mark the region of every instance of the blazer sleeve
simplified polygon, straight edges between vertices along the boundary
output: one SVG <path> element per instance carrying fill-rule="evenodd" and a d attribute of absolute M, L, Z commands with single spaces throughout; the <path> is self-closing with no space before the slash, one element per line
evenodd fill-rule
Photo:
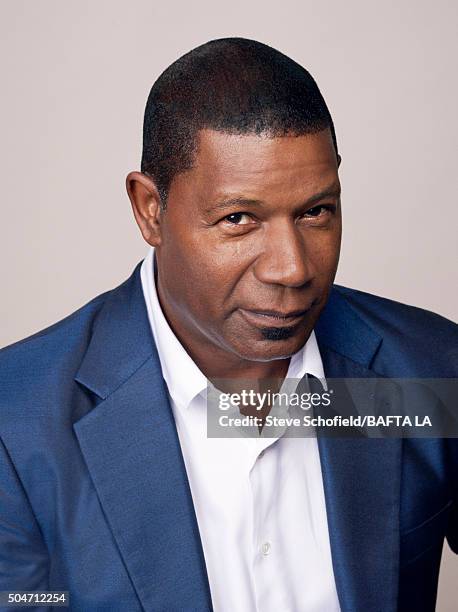
<path fill-rule="evenodd" d="M 0 591 L 39 591 L 48 590 L 48 579 L 49 559 L 46 547 L 39 527 L 24 489 L 5 446 L 0 437 Z M 41 606 L 33 608 L 28 606 L 28 610 L 44 610 L 49 608 Z M 5 609 L 0 604 L 0 610 Z M 7 607 L 8 612 L 13 608 Z"/>

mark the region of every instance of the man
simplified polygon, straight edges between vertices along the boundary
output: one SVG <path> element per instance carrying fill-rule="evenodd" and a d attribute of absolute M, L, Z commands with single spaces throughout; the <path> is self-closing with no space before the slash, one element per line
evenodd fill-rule
<path fill-rule="evenodd" d="M 354 611 L 434 610 L 443 537 L 458 552 L 457 491 L 458 449 L 454 439 L 287 438 L 221 439 L 207 437 L 205 394 L 207 379 L 362 378 L 370 377 L 453 378 L 457 373 L 457 325 L 431 313 L 333 284 L 339 256 L 341 229 L 339 157 L 332 119 L 314 80 L 307 71 L 274 49 L 253 41 L 235 38 L 211 41 L 174 62 L 153 85 L 145 111 L 142 171 L 128 174 L 127 189 L 138 225 L 151 250 L 124 284 L 99 296 L 59 323 L 3 350 L 0 355 L 1 419 L 0 589 L 11 591 L 69 590 L 71 610 L 150 611 Z"/>

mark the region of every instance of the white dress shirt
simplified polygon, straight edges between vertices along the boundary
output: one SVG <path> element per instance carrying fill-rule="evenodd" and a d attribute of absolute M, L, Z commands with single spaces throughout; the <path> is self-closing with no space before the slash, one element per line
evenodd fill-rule
<path fill-rule="evenodd" d="M 175 336 L 164 316 L 158 300 L 153 273 L 154 252 L 151 248 L 141 267 L 141 280 L 149 318 L 168 390 L 189 481 L 204 553 L 214 612 L 340 612 L 332 565 L 320 460 L 316 438 L 211 438 L 207 438 L 206 398 L 207 380 Z M 313 331 L 305 346 L 291 358 L 287 378 L 302 378 L 307 372 L 323 380 L 325 375 L 315 335 Z"/>

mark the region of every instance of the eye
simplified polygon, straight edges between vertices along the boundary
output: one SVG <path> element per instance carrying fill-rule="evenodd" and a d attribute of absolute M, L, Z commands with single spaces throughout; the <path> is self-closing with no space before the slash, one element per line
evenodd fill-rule
<path fill-rule="evenodd" d="M 248 214 L 240 212 L 236 212 L 238 213 L 233 213 L 224 217 L 223 221 L 227 221 L 229 223 L 233 225 L 245 225 L 251 222 Z"/>
<path fill-rule="evenodd" d="M 330 206 L 322 205 L 318 205 L 308 210 L 304 215 L 304 217 L 310 217 L 315 218 L 323 215 L 332 211 Z"/>

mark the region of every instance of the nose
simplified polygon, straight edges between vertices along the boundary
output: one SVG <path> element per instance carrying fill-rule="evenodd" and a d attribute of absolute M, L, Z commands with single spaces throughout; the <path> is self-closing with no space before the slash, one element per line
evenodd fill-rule
<path fill-rule="evenodd" d="M 307 257 L 305 239 L 299 228 L 290 220 L 284 220 L 265 230 L 262 251 L 256 260 L 254 266 L 254 274 L 259 281 L 268 284 L 275 284 L 290 287 L 300 287 L 308 283 L 313 275 L 311 263 Z"/>

